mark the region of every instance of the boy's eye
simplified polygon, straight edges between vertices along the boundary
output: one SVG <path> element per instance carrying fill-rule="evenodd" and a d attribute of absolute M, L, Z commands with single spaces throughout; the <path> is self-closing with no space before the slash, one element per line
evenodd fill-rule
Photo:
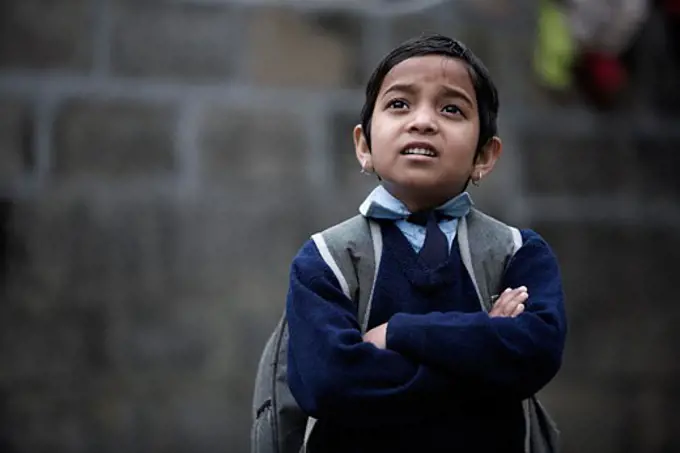
<path fill-rule="evenodd" d="M 387 105 L 388 108 L 397 109 L 403 109 L 409 106 L 407 104 L 404 100 L 400 99 L 395 99 L 390 101 L 389 101 Z"/>
<path fill-rule="evenodd" d="M 448 105 L 444 107 L 443 110 L 445 113 L 454 114 L 462 114 L 462 110 L 456 106 L 454 105 Z"/>

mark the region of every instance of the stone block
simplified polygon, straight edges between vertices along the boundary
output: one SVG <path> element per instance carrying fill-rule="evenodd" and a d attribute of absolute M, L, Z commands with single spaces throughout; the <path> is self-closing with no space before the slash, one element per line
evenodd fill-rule
<path fill-rule="evenodd" d="M 543 224 L 534 226 L 554 248 L 560 261 L 564 284 L 569 330 L 563 368 L 560 375 L 564 380 L 589 379 L 604 387 L 618 383 L 664 387 L 675 381 L 680 372 L 675 355 L 675 346 L 678 341 L 677 330 L 673 327 L 680 314 L 675 301 L 672 270 L 679 258 L 680 235 L 670 229 L 596 227 L 582 224 L 551 226 Z"/>
<path fill-rule="evenodd" d="M 3 296 L 6 287 L 5 283 L 8 279 L 10 265 L 17 259 L 20 252 L 16 244 L 15 234 L 12 228 L 11 221 L 15 207 L 12 200 L 4 197 L 0 197 L 0 289 L 0 296 Z"/>
<path fill-rule="evenodd" d="M 11 385 L 18 380 L 38 383 L 47 381 L 62 382 L 74 379 L 87 379 L 108 370 L 109 362 L 106 350 L 107 324 L 105 308 L 95 306 L 85 309 L 76 309 L 65 307 L 53 307 L 51 311 L 33 315 L 16 310 L 3 310 L 2 333 L 3 344 L 7 345 L 0 355 L 3 366 L 0 372 L 0 385 Z"/>
<path fill-rule="evenodd" d="M 328 88 L 352 86 L 356 83 L 359 57 L 357 46 L 360 35 L 355 32 L 356 27 L 351 20 L 339 18 L 327 19 L 317 24 L 312 17 L 295 11 L 275 8 L 263 8 L 252 11 L 247 32 L 246 69 L 245 78 L 253 84 L 282 87 Z"/>
<path fill-rule="evenodd" d="M 371 50 L 373 43 L 366 41 L 366 23 L 362 20 L 362 16 L 356 13 L 335 11 L 325 13 L 318 11 L 308 17 L 313 27 L 318 30 L 324 35 L 344 43 L 350 55 L 351 62 L 345 66 L 347 71 L 342 83 L 342 87 L 353 88 L 358 88 L 363 91 L 364 87 L 373 68 L 365 68 L 366 57 Z"/>
<path fill-rule="evenodd" d="M 198 131 L 202 165 L 202 178 L 209 185 L 216 184 L 238 190 L 250 191 L 271 190 L 303 194 L 307 187 L 306 178 L 307 153 L 308 149 L 306 138 L 305 123 L 301 117 L 294 112 L 274 111 L 257 107 L 249 110 L 216 105 L 207 108 L 204 112 Z"/>
<path fill-rule="evenodd" d="M 595 137 L 561 137 L 557 139 L 548 139 L 528 136 L 520 142 L 525 166 L 526 187 L 528 191 L 538 194 L 568 194 L 574 196 L 594 194 L 596 195 L 615 194 L 622 192 L 631 192 L 637 190 L 638 170 L 634 152 L 626 142 L 614 143 L 609 139 L 599 139 Z"/>
<path fill-rule="evenodd" d="M 121 332 L 121 321 L 132 327 L 150 325 L 154 317 L 173 326 L 164 313 L 176 314 L 175 289 L 180 286 L 175 270 L 178 247 L 173 212 L 160 205 L 146 204 L 133 209 L 111 208 L 105 209 L 78 201 L 65 202 L 46 198 L 32 206 L 21 206 L 11 223 L 15 244 L 10 246 L 23 250 L 21 258 L 10 263 L 4 319 L 9 323 L 6 334 L 35 339 L 37 352 L 23 355 L 21 347 L 16 358 L 27 365 L 7 368 L 8 372 L 17 373 L 35 363 L 32 358 L 42 352 L 64 366 L 79 369 L 64 358 L 65 352 L 54 354 L 51 348 L 63 343 L 65 349 L 82 346 L 85 355 L 76 361 L 85 363 L 87 370 L 107 369 L 116 365 L 117 358 L 114 344 Z M 170 359 L 163 357 L 158 361 L 164 363 L 176 357 L 175 342 L 168 346 Z M 60 342 L 61 326 L 76 336 Z M 125 352 L 131 357 L 144 356 L 144 349 Z M 138 338 L 127 330 L 130 338 Z M 80 337 L 87 339 L 78 343 Z"/>
<path fill-rule="evenodd" d="M 186 206 L 146 201 L 104 205 L 88 201 L 45 199 L 20 206 L 11 221 L 26 256 L 14 263 L 0 309 L 0 342 L 13 346 L 0 351 L 0 397 L 4 398 L 0 416 L 8 420 L 6 440 L 19 451 L 42 451 L 50 448 L 67 451 L 146 451 L 171 448 L 175 451 L 213 451 L 226 444 L 237 451 L 247 449 L 250 402 L 255 368 L 265 340 L 283 310 L 290 260 L 310 232 L 310 207 L 274 197 L 268 202 L 235 204 L 210 200 Z"/>
<path fill-rule="evenodd" d="M 551 383 L 540 398 L 557 423 L 561 433 L 561 446 L 560 451 L 586 453 L 618 453 L 624 445 L 621 439 L 624 432 L 625 420 L 621 410 L 625 402 L 622 396 L 615 390 L 594 383 L 590 383 L 580 380 L 567 382 L 563 380 Z"/>
<path fill-rule="evenodd" d="M 311 232 L 310 207 L 297 206 L 281 197 L 255 204 L 210 200 L 181 209 L 156 203 L 142 203 L 118 207 L 107 212 L 88 216 L 87 224 L 78 227 L 80 245 L 69 247 L 71 268 L 64 276 L 83 275 L 80 280 L 72 279 L 64 291 L 63 303 L 94 304 L 109 307 L 107 343 L 113 369 L 128 373 L 190 370 L 215 376 L 229 376 L 234 370 L 255 367 L 258 354 L 252 352 L 261 346 L 284 306 L 290 260 Z M 255 345 L 253 350 L 245 351 L 238 346 L 245 343 Z M 91 262 L 96 271 L 87 271 L 84 267 Z M 101 264 L 98 256 L 105 256 Z M 235 366 L 235 360 L 244 366 Z"/>
<path fill-rule="evenodd" d="M 129 375 L 121 379 L 110 379 L 91 394 L 89 417 L 96 430 L 92 433 L 106 451 L 145 451 L 210 452 L 224 450 L 226 445 L 229 451 L 248 451 L 249 416 L 242 416 L 250 411 L 241 400 L 250 398 L 250 394 L 231 387 L 228 380 L 202 377 L 191 373 L 176 372 L 171 374 L 155 373 L 140 375 Z"/>
<path fill-rule="evenodd" d="M 116 11 L 113 30 L 111 57 L 111 66 L 114 73 L 129 76 L 137 76 L 210 81 L 221 81 L 231 76 L 234 64 L 234 54 L 238 49 L 240 38 L 235 27 L 236 17 L 234 10 L 227 5 L 209 4 L 196 4 L 164 2 L 134 2 L 119 0 L 116 3 Z"/>
<path fill-rule="evenodd" d="M 124 251 L 119 241 L 114 240 L 116 236 L 106 230 L 106 225 L 96 221 L 93 207 L 77 200 L 66 201 L 53 199 L 47 196 L 38 201 L 17 202 L 8 224 L 10 243 L 8 247 L 14 251 L 8 274 L 8 287 L 11 295 L 6 306 L 35 317 L 52 316 L 58 308 L 86 309 L 95 306 L 102 307 L 121 296 L 121 289 L 118 285 L 115 275 L 118 258 Z M 121 229 L 118 234 L 122 234 L 126 229 Z"/>
<path fill-rule="evenodd" d="M 135 308 L 132 303 L 126 307 L 113 322 L 112 345 L 118 369 L 132 371 L 136 373 L 165 371 L 174 372 L 181 370 L 201 370 L 205 365 L 206 360 L 213 346 L 210 341 L 214 332 L 207 329 L 204 317 L 206 298 L 198 295 L 191 300 L 183 303 L 167 293 L 164 300 L 142 300 L 141 294 L 133 294 L 129 302 L 136 301 L 144 306 Z M 162 309 L 163 305 L 167 305 L 166 310 Z"/>
<path fill-rule="evenodd" d="M 2 447 L 7 447 L 6 451 L 23 452 L 60 451 L 82 453 L 97 449 L 96 428 L 93 424 L 88 409 L 88 379 L 63 383 L 51 383 L 47 379 L 43 382 L 17 383 L 13 387 L 1 389 L 8 392 L 3 402 L 3 429 L 8 430 Z"/>
<path fill-rule="evenodd" d="M 438 16 L 428 9 L 421 12 L 408 14 L 409 15 L 399 16 L 392 20 L 391 27 L 390 45 L 395 46 L 409 39 L 428 34 L 437 33 L 463 40 L 463 36 L 453 36 L 448 32 L 452 31 L 445 25 L 443 20 L 438 20 Z M 450 6 L 447 8 L 437 8 L 440 15 L 451 15 Z"/>
<path fill-rule="evenodd" d="M 680 373 L 680 369 L 675 358 L 674 346 L 678 336 L 671 330 L 672 320 L 666 313 L 652 312 L 646 315 L 613 313 L 609 319 L 594 319 L 577 323 L 570 331 L 563 372 L 566 377 L 588 377 L 603 384 L 619 382 L 640 383 L 661 388 L 676 380 Z"/>
<path fill-rule="evenodd" d="M 680 258 L 680 236 L 670 228 L 636 227 L 592 225 L 577 222 L 572 224 L 544 223 L 533 225 L 551 245 L 559 259 L 571 312 L 576 317 L 586 319 L 594 317 L 609 317 L 611 310 L 623 310 L 640 314 L 647 312 L 662 313 L 675 307 L 671 302 L 673 292 L 671 270 L 674 262 Z M 654 301 L 654 305 L 648 305 L 647 300 Z"/>
<path fill-rule="evenodd" d="M 680 148 L 680 139 L 669 137 L 665 139 L 661 137 L 638 140 L 635 145 L 636 169 L 639 175 L 641 192 L 650 197 L 660 197 L 668 200 L 676 198 L 680 195 L 680 184 L 675 171 L 680 165 L 680 156 L 678 152 Z"/>
<path fill-rule="evenodd" d="M 54 171 L 59 178 L 66 179 L 79 177 L 97 179 L 119 180 L 128 177 L 147 178 L 159 175 L 168 175 L 176 169 L 174 135 L 176 124 L 176 114 L 174 106 L 162 103 L 154 104 L 135 101 L 106 101 L 79 99 L 73 99 L 62 104 L 58 110 L 54 126 L 53 143 L 53 159 Z"/>
<path fill-rule="evenodd" d="M 281 196 L 282 191 L 267 189 L 266 194 L 258 193 L 248 195 L 246 186 L 239 198 L 243 197 L 241 203 L 228 200 L 207 200 L 183 212 L 177 239 L 176 265 L 173 271 L 182 276 L 181 284 L 175 287 L 174 293 L 184 303 L 189 303 L 194 296 L 217 302 L 217 310 L 224 310 L 220 316 L 235 317 L 233 310 L 241 310 L 254 315 L 273 313 L 279 316 L 287 286 L 290 262 L 297 251 L 313 232 L 312 225 L 315 221 L 313 207 L 297 198 Z M 206 321 L 215 314 L 206 313 Z"/>
<path fill-rule="evenodd" d="M 438 33 L 459 40 L 474 52 L 482 60 L 493 75 L 494 71 L 492 65 L 494 61 L 492 36 L 484 29 L 465 22 L 465 20 L 460 18 L 458 10 L 460 6 L 450 2 L 444 2 L 437 6 L 426 9 L 421 12 L 396 17 L 391 23 L 390 47 L 396 46 L 409 39 L 427 34 Z M 385 52 L 390 51 L 386 48 Z"/>
<path fill-rule="evenodd" d="M 561 451 L 570 452 L 663 452 L 675 451 L 680 442 L 677 430 L 678 417 L 676 409 L 679 395 L 670 387 L 661 387 L 656 383 L 651 384 L 642 380 L 632 380 L 620 375 L 608 380 L 600 380 L 580 375 L 569 378 L 559 377 L 540 394 L 539 398 L 556 420 L 562 433 L 562 446 Z"/>
<path fill-rule="evenodd" d="M 0 7 L 0 68 L 57 69 L 84 71 L 91 67 L 93 55 L 93 15 L 92 2 L 88 0 L 70 0 L 58 2 L 42 0 L 6 0 Z"/>
<path fill-rule="evenodd" d="M 121 365 L 116 342 L 132 347 L 121 354 L 129 361 L 155 367 L 184 363 L 186 352 L 195 342 L 178 343 L 178 337 L 157 335 L 168 331 L 177 332 L 171 316 L 177 314 L 175 288 L 181 286 L 174 271 L 176 243 L 172 212 L 160 206 L 147 204 L 136 209 L 106 209 L 76 201 L 67 202 L 46 198 L 39 202 L 21 204 L 8 222 L 12 235 L 8 248 L 22 251 L 10 261 L 0 317 L 4 339 L 14 347 L 2 351 L 2 382 L 20 379 L 49 379 L 77 376 L 85 377 L 108 372 Z M 167 342 L 165 349 L 157 350 L 158 338 Z"/>
<path fill-rule="evenodd" d="M 0 187 L 24 176 L 30 171 L 34 161 L 31 146 L 33 137 L 32 120 L 29 104 L 18 99 L 0 99 L 0 117 L 4 119 L 0 123 Z"/>
<path fill-rule="evenodd" d="M 643 382 L 631 387 L 621 395 L 625 402 L 624 410 L 626 425 L 621 437 L 630 451 L 640 451 L 669 452 L 676 451 L 680 445 L 680 434 L 677 429 L 680 424 L 680 418 L 676 409 L 680 399 L 675 383 L 675 391 L 672 386 L 660 386 L 655 382 Z M 677 377 L 671 380 L 677 383 Z"/>
<path fill-rule="evenodd" d="M 135 413 L 139 418 L 133 423 L 143 423 L 148 428 L 139 440 L 144 450 L 172 443 L 182 451 L 211 450 L 216 445 L 247 446 L 248 420 L 235 414 L 248 414 L 254 373 L 261 350 L 284 306 L 290 260 L 309 232 L 305 225 L 306 210 L 277 198 L 284 206 L 273 209 L 263 203 L 255 206 L 216 201 L 199 203 L 183 211 L 177 223 L 176 248 L 168 252 L 175 281 L 156 297 L 147 298 L 144 291 L 129 291 L 129 298 L 118 306 L 110 340 L 117 371 L 130 375 L 133 380 L 131 390 L 136 396 L 111 399 L 121 408 L 119 424 L 125 423 L 124 413 Z M 178 387 L 164 377 L 164 384 L 148 394 L 138 379 L 162 374 L 178 377 L 177 382 L 185 384 Z M 128 218 L 119 221 L 130 225 L 135 223 Z M 137 283 L 121 280 L 129 288 Z M 149 272 L 137 270 L 143 277 Z M 124 424 L 119 430 L 125 432 Z"/>

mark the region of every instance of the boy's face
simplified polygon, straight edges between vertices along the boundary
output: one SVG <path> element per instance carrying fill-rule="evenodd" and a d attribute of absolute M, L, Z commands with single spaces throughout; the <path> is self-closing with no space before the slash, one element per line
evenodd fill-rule
<path fill-rule="evenodd" d="M 364 168 L 372 170 L 382 179 L 385 186 L 392 194 L 403 201 L 411 211 L 433 207 L 460 193 L 470 177 L 475 178 L 490 171 L 500 153 L 500 142 L 495 137 L 480 158 L 474 161 L 479 134 L 479 117 L 475 91 L 466 63 L 460 60 L 436 55 L 410 58 L 394 66 L 384 79 L 376 101 L 371 124 L 371 150 L 367 144 L 360 125 L 356 127 L 354 134 L 357 157 Z"/>

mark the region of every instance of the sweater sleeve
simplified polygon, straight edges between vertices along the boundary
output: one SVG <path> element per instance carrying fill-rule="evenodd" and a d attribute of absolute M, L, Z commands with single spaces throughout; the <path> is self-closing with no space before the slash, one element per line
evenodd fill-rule
<path fill-rule="evenodd" d="M 356 315 L 356 306 L 342 291 L 334 275 L 320 256 L 314 243 L 310 241 L 301 250 L 292 264 L 287 305 L 287 317 L 289 329 L 288 382 L 291 392 L 302 409 L 309 415 L 319 419 L 349 423 L 353 426 L 392 423 L 406 423 L 427 415 L 425 410 L 417 410 L 442 399 L 445 394 L 453 392 L 451 380 L 445 373 L 433 371 L 426 366 L 410 360 L 393 350 L 381 350 L 363 341 Z"/>
<path fill-rule="evenodd" d="M 492 394 L 502 394 L 525 398 L 536 393 L 554 377 L 560 368 L 567 329 L 560 273 L 556 257 L 546 242 L 536 233 L 530 230 L 522 230 L 524 244 L 511 260 L 503 278 L 503 288 L 527 286 L 529 295 L 524 313 L 515 318 L 490 318 L 487 313 L 434 312 L 422 315 L 398 313 L 389 320 L 387 331 L 387 347 L 417 361 L 446 371 L 450 376 L 485 388 Z"/>

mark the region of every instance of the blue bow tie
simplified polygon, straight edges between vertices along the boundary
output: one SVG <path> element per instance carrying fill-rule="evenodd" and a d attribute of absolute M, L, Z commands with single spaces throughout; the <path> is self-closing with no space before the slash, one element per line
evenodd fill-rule
<path fill-rule="evenodd" d="M 367 198 L 361 206 L 360 211 L 364 216 L 375 219 L 404 220 L 408 219 L 412 214 L 403 203 L 392 195 L 383 186 L 378 186 Z M 435 209 L 436 214 L 440 217 L 455 218 L 460 218 L 466 216 L 469 212 L 473 204 L 468 192 L 464 192 Z"/>

